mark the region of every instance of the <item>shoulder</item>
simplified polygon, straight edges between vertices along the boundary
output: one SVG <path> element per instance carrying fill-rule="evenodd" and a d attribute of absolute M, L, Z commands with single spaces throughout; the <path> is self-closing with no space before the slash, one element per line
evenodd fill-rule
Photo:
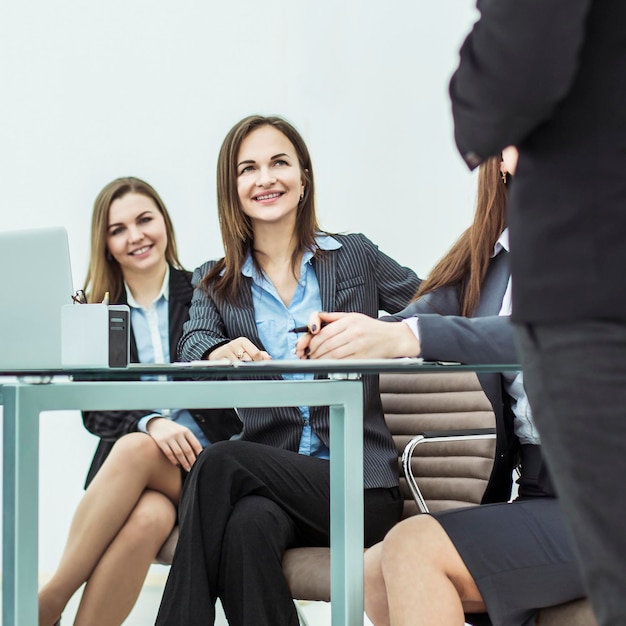
<path fill-rule="evenodd" d="M 197 287 L 200 282 L 211 270 L 220 260 L 209 260 L 204 263 L 198 267 L 193 271 L 192 280 L 193 287 Z"/>
<path fill-rule="evenodd" d="M 361 233 L 351 233 L 347 234 L 332 234 L 330 236 L 340 243 L 341 247 L 336 250 L 339 256 L 375 256 L 378 252 L 378 247 L 371 240 Z"/>
<path fill-rule="evenodd" d="M 413 309 L 413 314 L 424 314 L 431 313 L 445 316 L 454 315 L 459 315 L 460 309 L 460 286 L 443 286 L 425 294 L 407 307 Z"/>
<path fill-rule="evenodd" d="M 357 247 L 376 247 L 363 233 L 347 233 L 335 234 L 333 233 L 328 235 L 335 239 L 344 246 Z"/>
<path fill-rule="evenodd" d="M 170 266 L 169 288 L 170 296 L 175 301 L 187 302 L 191 299 L 191 295 L 193 291 L 193 287 L 191 281 L 191 272 L 183 269 L 178 269 Z"/>
<path fill-rule="evenodd" d="M 184 283 L 191 285 L 192 272 L 185 269 L 174 268 L 170 266 L 170 284 L 175 283 Z"/>

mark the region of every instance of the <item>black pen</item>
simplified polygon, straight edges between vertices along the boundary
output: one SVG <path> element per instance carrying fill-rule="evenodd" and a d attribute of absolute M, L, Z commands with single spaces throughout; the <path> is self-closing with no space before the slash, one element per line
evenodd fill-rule
<path fill-rule="evenodd" d="M 310 331 L 309 327 L 307 326 L 299 326 L 289 330 L 288 332 L 301 333 L 309 333 Z M 327 325 L 327 323 L 322 321 L 321 326 L 322 328 Z"/>

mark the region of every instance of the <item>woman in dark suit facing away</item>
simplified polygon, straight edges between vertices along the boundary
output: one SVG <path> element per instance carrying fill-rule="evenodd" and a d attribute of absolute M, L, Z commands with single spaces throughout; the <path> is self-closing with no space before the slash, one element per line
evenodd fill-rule
<path fill-rule="evenodd" d="M 47 626 L 57 623 L 69 599 L 82 584 L 86 583 L 74 624 L 78 626 L 119 626 L 133 607 L 151 563 L 176 523 L 178 505 L 184 478 L 202 449 L 212 441 L 227 438 L 240 431 L 240 422 L 233 411 L 147 409 L 130 411 L 93 411 L 83 413 L 84 426 L 101 438 L 87 478 L 87 490 L 75 513 L 61 562 L 56 572 L 39 592 L 39 625 Z M 135 362 L 168 362 L 176 356 L 175 348 L 187 317 L 193 290 L 189 273 L 184 270 L 179 261 L 172 223 L 163 201 L 149 184 L 137 178 L 129 177 L 115 180 L 104 187 L 96 199 L 92 216 L 91 255 L 85 290 L 91 302 L 101 302 L 108 291 L 111 303 L 129 304 L 131 312 L 131 360 Z"/>
<path fill-rule="evenodd" d="M 193 282 L 198 285 L 178 350 L 183 360 L 228 358 L 232 360 L 295 359 L 296 327 L 306 324 L 311 314 L 320 308 L 357 311 L 375 317 L 380 309 L 395 313 L 409 302 L 420 282 L 415 273 L 386 256 L 367 238 L 361 234 L 330 235 L 319 228 L 314 207 L 314 174 L 306 144 L 293 126 L 278 117 L 251 116 L 234 125 L 224 141 L 218 159 L 218 209 L 226 257 L 206 264 L 195 271 Z M 216 443 L 201 454 L 187 481 L 181 503 L 180 536 L 156 624 L 174 626 L 214 624 L 214 603 L 219 596 L 230 625 L 298 625 L 298 619 L 282 569 L 282 554 L 292 546 L 329 546 L 329 413 L 328 406 L 240 409 L 244 429 L 240 440 Z M 368 546 L 380 540 L 399 517 L 402 503 L 398 488 L 397 453 L 384 421 L 376 376 L 365 381 L 364 434 L 365 540 Z"/>
<path fill-rule="evenodd" d="M 564 514 L 554 492 L 524 388 L 521 372 L 480 375 L 480 381 L 495 410 L 497 425 L 496 458 L 484 505 L 411 517 L 397 524 L 381 543 L 368 550 L 365 559 L 365 605 L 368 616 L 376 626 L 463 626 L 465 613 L 487 613 L 494 626 L 531 626 L 539 609 L 585 596 L 579 567 L 566 528 Z M 517 156 L 509 151 L 503 160 L 496 156 L 480 166 L 478 198 L 474 221 L 423 283 L 415 301 L 400 313 L 377 321 L 352 314 L 324 313 L 313 316 L 309 324 L 324 328 L 301 338 L 297 354 L 311 358 L 346 358 L 422 356 L 427 360 L 457 361 L 464 363 L 517 363 L 513 325 L 510 320 L 511 292 L 506 221 L 507 182 Z M 509 504 L 513 465 L 520 462 L 519 497 Z"/>

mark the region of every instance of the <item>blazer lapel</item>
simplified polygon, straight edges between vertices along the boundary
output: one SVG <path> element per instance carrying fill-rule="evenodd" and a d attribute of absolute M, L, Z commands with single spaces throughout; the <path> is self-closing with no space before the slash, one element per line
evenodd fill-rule
<path fill-rule="evenodd" d="M 510 269 L 509 254 L 506 250 L 502 249 L 491 262 L 489 267 L 481 290 L 482 295 L 476 311 L 475 316 L 479 316 L 498 315 L 500 311 L 504 294 L 507 286 L 510 275 Z"/>
<path fill-rule="evenodd" d="M 169 291 L 169 301 L 168 305 L 169 313 L 169 327 L 170 361 L 177 361 L 177 348 L 182 332 L 183 324 L 187 319 L 193 291 L 193 287 L 185 272 L 174 268 L 170 268 Z"/>
<path fill-rule="evenodd" d="M 323 251 L 313 258 L 314 267 L 320 289 L 320 293 L 323 310 L 330 312 L 335 310 L 335 305 L 336 283 L 337 278 L 336 273 L 336 255 L 334 251 Z"/>

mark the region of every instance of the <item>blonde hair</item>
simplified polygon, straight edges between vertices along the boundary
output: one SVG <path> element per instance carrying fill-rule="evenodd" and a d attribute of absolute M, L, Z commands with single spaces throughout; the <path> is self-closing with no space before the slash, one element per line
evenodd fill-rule
<path fill-rule="evenodd" d="M 166 261 L 173 267 L 181 269 L 182 266 L 178 258 L 174 229 L 167 210 L 162 200 L 154 188 L 144 181 L 134 177 L 122 177 L 111 182 L 102 189 L 96 198 L 93 209 L 91 227 L 91 248 L 90 259 L 84 289 L 90 302 L 100 302 L 108 290 L 112 303 L 119 302 L 123 291 L 123 275 L 119 264 L 109 253 L 107 247 L 107 232 L 110 206 L 114 201 L 123 197 L 129 193 L 141 194 L 151 199 L 163 216 L 167 237 L 167 244 L 165 252 Z"/>

